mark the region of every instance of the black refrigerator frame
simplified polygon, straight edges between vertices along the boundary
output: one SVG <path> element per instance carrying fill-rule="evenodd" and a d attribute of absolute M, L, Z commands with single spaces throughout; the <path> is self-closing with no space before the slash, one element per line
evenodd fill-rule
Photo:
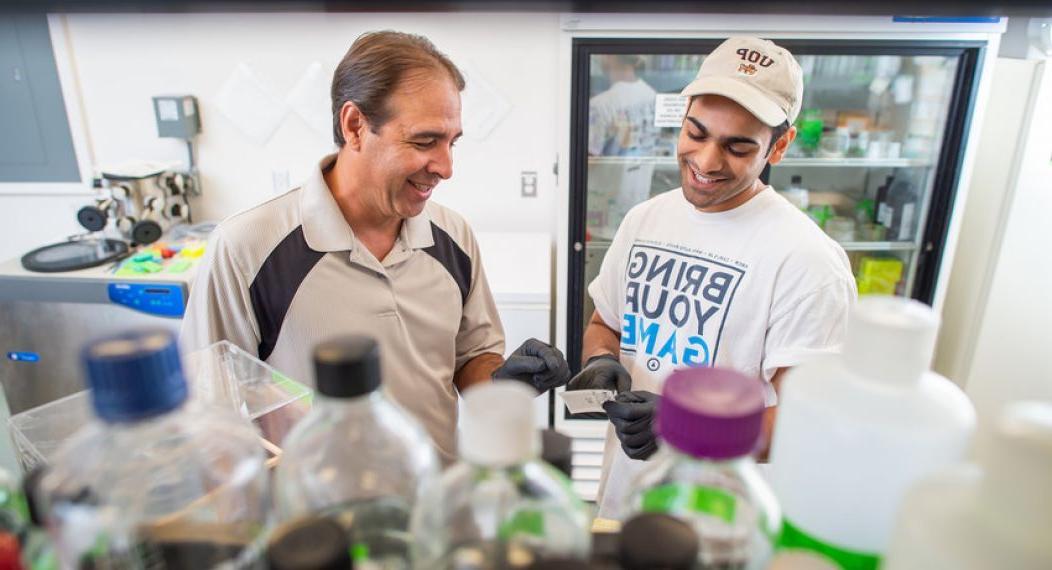
<path fill-rule="evenodd" d="M 777 43 L 796 55 L 845 55 L 942 56 L 959 58 L 947 112 L 947 119 L 935 171 L 930 204 L 923 225 L 923 237 L 918 255 L 913 289 L 909 296 L 930 305 L 933 299 L 963 164 L 986 46 L 983 41 L 803 39 L 775 39 Z M 569 189 L 569 230 L 567 246 L 567 306 L 566 355 L 574 374 L 580 370 L 584 322 L 583 303 L 588 283 L 584 283 L 587 180 L 587 147 L 591 56 L 601 54 L 709 54 L 723 39 L 654 38 L 574 38 L 572 45 L 572 68 L 570 126 Z"/>

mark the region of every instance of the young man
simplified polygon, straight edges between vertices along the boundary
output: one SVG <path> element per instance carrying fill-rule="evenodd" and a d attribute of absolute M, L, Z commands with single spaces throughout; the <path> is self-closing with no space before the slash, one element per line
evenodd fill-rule
<path fill-rule="evenodd" d="M 393 32 L 376 32 L 358 37 L 335 71 L 332 87 L 334 136 L 339 152 L 324 158 L 303 186 L 223 221 L 212 234 L 207 263 L 194 282 L 181 336 L 186 349 L 196 349 L 225 338 L 301 382 L 312 383 L 311 350 L 318 342 L 341 334 L 358 333 L 374 336 L 379 341 L 386 391 L 427 428 L 444 462 L 454 458 L 458 392 L 494 377 L 522 379 L 541 392 L 566 382 L 570 374 L 560 351 L 532 338 L 504 362 L 504 336 L 472 232 L 460 215 L 428 201 L 439 182 L 452 176 L 452 148 L 461 134 L 461 92 L 465 81 L 455 65 L 423 37 Z"/>
<path fill-rule="evenodd" d="M 737 37 L 726 40 L 704 60 L 696 79 L 681 92 L 691 98 L 677 146 L 682 186 L 635 206 L 622 223 L 589 292 L 597 308 L 585 332 L 582 354 L 587 366 L 569 383 L 568 389 L 613 389 L 620 394 L 604 407 L 611 420 L 599 494 L 600 516 L 615 518 L 628 483 L 657 448 L 652 421 L 662 382 L 673 369 L 689 366 L 719 366 L 733 368 L 768 382 L 768 405 L 774 406 L 781 373 L 811 356 L 836 349 L 844 335 L 848 311 L 857 296 L 846 253 L 799 210 L 758 179 L 766 164 L 778 164 L 797 133 L 792 125 L 800 109 L 802 90 L 801 68 L 788 51 L 760 38 Z M 769 437 L 774 415 L 772 406 L 765 418 L 765 432 Z"/>

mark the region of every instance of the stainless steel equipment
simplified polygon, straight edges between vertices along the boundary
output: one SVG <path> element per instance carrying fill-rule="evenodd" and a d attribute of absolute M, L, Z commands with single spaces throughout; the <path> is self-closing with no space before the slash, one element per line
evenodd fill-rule
<path fill-rule="evenodd" d="M 25 270 L 17 258 L 0 264 L 0 377 L 12 415 L 84 389 L 79 360 L 79 351 L 89 338 L 135 327 L 162 327 L 177 331 L 184 311 L 196 263 L 195 257 L 178 273 L 163 271 L 133 275 L 117 274 L 114 267 L 103 266 L 59 273 L 36 273 Z"/>
<path fill-rule="evenodd" d="M 128 167 L 103 171 L 95 181 L 98 195 L 94 203 L 80 209 L 77 215 L 79 223 L 91 232 L 105 231 L 110 227 L 110 233 L 117 234 L 135 244 L 149 244 L 157 241 L 167 229 L 175 224 L 190 221 L 190 210 L 187 195 L 194 190 L 194 178 L 184 173 L 169 171 L 148 165 L 135 165 Z"/>

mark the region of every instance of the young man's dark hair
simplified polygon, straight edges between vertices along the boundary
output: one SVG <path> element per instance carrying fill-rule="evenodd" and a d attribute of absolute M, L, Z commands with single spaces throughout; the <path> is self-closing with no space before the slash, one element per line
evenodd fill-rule
<path fill-rule="evenodd" d="M 390 111 L 387 107 L 387 101 L 400 82 L 418 73 L 445 72 L 461 92 L 465 86 L 464 77 L 454 63 L 423 36 L 391 31 L 378 31 L 364 34 L 358 37 L 335 70 L 331 88 L 334 142 L 341 147 L 344 143 L 340 122 L 340 112 L 346 102 L 353 102 L 368 120 L 371 129 L 375 134 L 390 118 Z"/>
<path fill-rule="evenodd" d="M 776 142 L 789 130 L 790 126 L 789 122 L 786 121 L 776 127 L 772 127 L 772 131 L 768 149 L 767 150 L 767 155 L 769 155 L 773 149 Z"/>

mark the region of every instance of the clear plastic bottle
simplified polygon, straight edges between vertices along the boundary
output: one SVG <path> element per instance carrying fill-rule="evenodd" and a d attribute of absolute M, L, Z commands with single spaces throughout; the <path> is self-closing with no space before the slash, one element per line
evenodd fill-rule
<path fill-rule="evenodd" d="M 814 553 L 847 569 L 877 568 L 889 542 L 896 512 L 908 487 L 924 476 L 960 460 L 968 448 L 975 423 L 975 411 L 967 397 L 955 383 L 928 370 L 936 340 L 938 316 L 930 307 L 909 299 L 871 295 L 860 300 L 852 313 L 842 353 L 800 364 L 785 375 L 771 450 L 771 481 L 783 509 L 785 522 L 779 547 L 784 551 L 796 550 Z"/>
<path fill-rule="evenodd" d="M 425 487 L 438 485 L 438 461 L 431 441 L 423 426 L 382 394 L 379 349 L 374 339 L 363 336 L 349 336 L 320 344 L 314 351 L 316 394 L 312 410 L 293 429 L 284 441 L 284 452 L 275 473 L 275 500 L 278 521 L 287 521 L 314 514 L 334 518 L 348 531 L 356 565 L 372 568 L 399 569 L 409 567 L 412 540 L 408 531 L 411 513 Z"/>
<path fill-rule="evenodd" d="M 957 570 L 984 570 L 994 568 L 1018 570 L 1046 570 L 1052 567 L 1052 495 L 1049 483 L 1052 478 L 1052 402 L 1016 402 L 1007 407 L 991 436 L 978 449 L 978 464 L 960 465 L 938 472 L 912 487 L 902 504 L 883 570 L 925 570 L 937 568 L 951 568 Z"/>
<path fill-rule="evenodd" d="M 518 382 L 499 381 L 471 388 L 465 393 L 459 445 L 462 460 L 443 473 L 440 487 L 428 495 L 414 516 L 414 535 L 427 538 L 417 544 L 415 563 L 418 568 L 457 570 L 486 570 L 526 567 L 543 559 L 564 559 L 587 560 L 590 550 L 589 516 L 584 505 L 571 488 L 569 480 L 555 468 L 539 460 L 540 436 L 533 423 L 533 390 Z"/>
<path fill-rule="evenodd" d="M 60 448 L 40 483 L 40 501 L 63 568 L 190 568 L 237 567 L 257 559 L 266 522 L 267 482 L 263 450 L 252 424 L 232 413 L 190 405 L 175 338 L 170 332 L 157 330 L 127 333 L 95 341 L 82 350 L 95 417 Z"/>
<path fill-rule="evenodd" d="M 778 503 L 751 456 L 762 433 L 765 393 L 762 381 L 729 370 L 717 368 L 690 368 L 673 372 L 665 382 L 657 416 L 658 428 L 664 443 L 649 468 L 642 472 L 632 484 L 622 511 L 630 515 L 643 512 L 670 514 L 689 523 L 699 538 L 698 565 L 702 568 L 732 568 L 753 569 L 766 568 L 781 527 L 781 516 Z"/>
<path fill-rule="evenodd" d="M 802 176 L 798 175 L 792 175 L 790 185 L 780 192 L 789 202 L 798 208 L 805 211 L 809 208 L 809 190 L 803 186 L 802 180 Z"/>

